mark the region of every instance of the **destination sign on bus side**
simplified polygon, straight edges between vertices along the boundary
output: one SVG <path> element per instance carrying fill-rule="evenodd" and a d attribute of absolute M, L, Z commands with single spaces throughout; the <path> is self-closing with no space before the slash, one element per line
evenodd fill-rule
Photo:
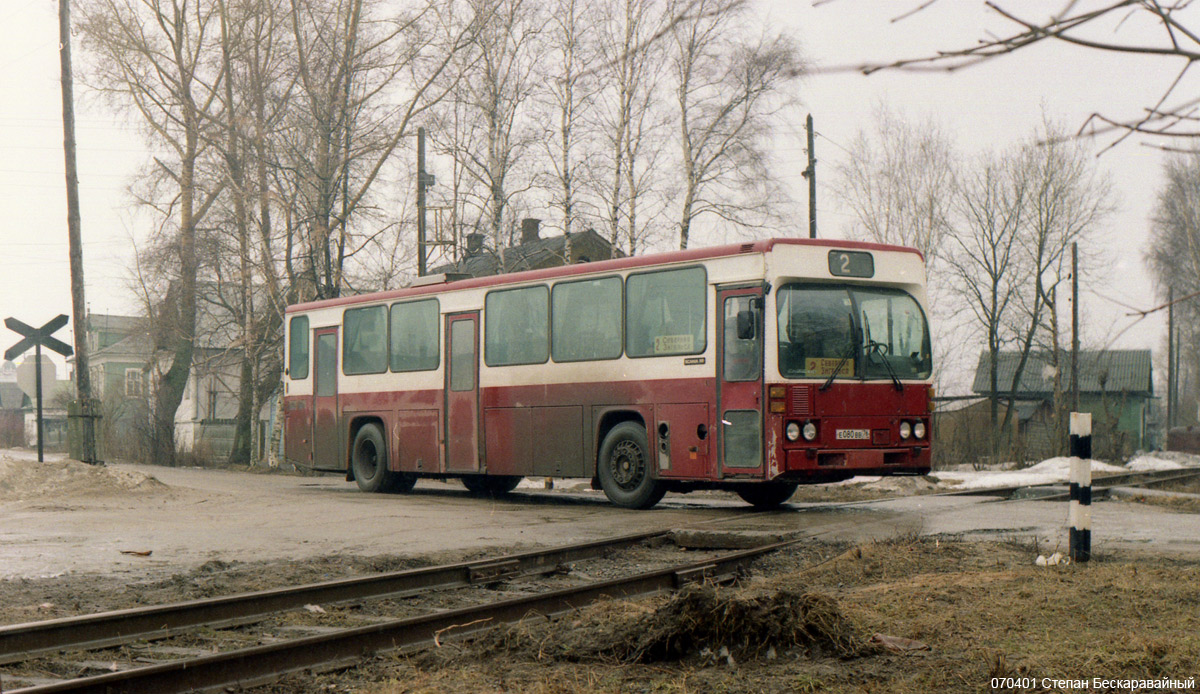
<path fill-rule="evenodd" d="M 680 335 L 663 335 L 654 337 L 654 353 L 659 354 L 685 353 L 694 351 L 694 336 L 690 334 L 682 334 Z"/>
<path fill-rule="evenodd" d="M 805 361 L 805 373 L 809 376 L 828 376 L 833 374 L 838 365 L 842 360 L 839 358 L 807 358 Z M 854 359 L 847 359 L 838 372 L 841 375 L 848 376 L 854 374 Z"/>

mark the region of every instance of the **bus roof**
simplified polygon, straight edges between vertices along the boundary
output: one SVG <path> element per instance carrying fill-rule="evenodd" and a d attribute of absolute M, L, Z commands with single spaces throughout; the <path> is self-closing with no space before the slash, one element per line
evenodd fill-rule
<path fill-rule="evenodd" d="M 560 278 L 649 266 L 709 259 L 749 253 L 763 253 L 771 251 L 775 245 L 794 245 L 912 253 L 924 260 L 923 255 L 915 248 L 875 243 L 827 239 L 772 238 L 759 241 L 628 257 L 464 279 L 449 282 L 428 284 L 378 292 L 333 298 L 290 305 L 285 310 L 289 313 L 361 303 L 437 294 L 447 291 L 495 286 L 518 282 Z"/>

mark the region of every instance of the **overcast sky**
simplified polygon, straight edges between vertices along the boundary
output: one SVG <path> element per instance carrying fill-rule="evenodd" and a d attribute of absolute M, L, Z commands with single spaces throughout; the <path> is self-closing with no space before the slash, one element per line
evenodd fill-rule
<path fill-rule="evenodd" d="M 836 68 L 931 54 L 939 50 L 963 47 L 985 36 L 1011 32 L 1011 24 L 986 9 L 982 0 L 943 0 L 902 22 L 890 20 L 922 2 L 895 0 L 829 0 L 814 7 L 812 0 L 762 1 L 763 22 L 792 31 L 816 71 L 798 85 L 797 96 L 816 121 L 821 236 L 841 237 L 848 218 L 838 207 L 832 188 L 832 168 L 860 128 L 869 127 L 876 104 L 882 103 L 919 121 L 930 114 L 952 132 L 965 154 L 1008 145 L 1032 133 L 1045 114 L 1074 130 L 1095 110 L 1116 117 L 1136 117 L 1142 108 L 1153 104 L 1181 67 L 1176 62 L 1047 44 L 953 73 L 884 72 L 869 77 Z M 57 3 L 52 0 L 5 0 L 0 6 L 0 197 L 0 318 L 14 316 L 36 326 L 60 313 L 71 314 L 68 267 L 57 44 Z M 131 220 L 125 186 L 146 157 L 137 134 L 77 87 L 79 160 L 87 299 L 94 313 L 126 313 L 138 310 L 128 283 L 132 239 L 144 234 Z M 1112 299 L 1144 308 L 1157 303 L 1143 260 L 1149 237 L 1149 217 L 1161 178 L 1161 154 L 1134 138 L 1097 158 L 1097 166 L 1111 174 L 1120 210 L 1095 238 L 1109 250 L 1113 264 L 1102 272 L 1103 284 L 1084 296 L 1082 307 L 1091 320 L 1085 334 L 1096 340 L 1117 334 L 1132 322 Z M 1114 346 L 1163 348 L 1166 320 L 1154 317 L 1126 330 Z M 796 198 L 806 200 L 804 140 L 798 136 L 784 151 L 783 175 L 796 186 Z M 1002 0 L 1001 4 L 1032 17 L 1052 3 L 1040 0 Z M 1148 36 L 1144 27 L 1132 22 L 1119 28 L 1123 35 Z M 19 336 L 0 327 L 0 347 L 8 348 Z M 802 116 L 789 127 L 801 136 Z M 1112 138 L 1093 141 L 1098 153 Z M 75 61 L 85 59 L 75 43 Z M 58 334 L 69 343 L 68 329 Z"/>

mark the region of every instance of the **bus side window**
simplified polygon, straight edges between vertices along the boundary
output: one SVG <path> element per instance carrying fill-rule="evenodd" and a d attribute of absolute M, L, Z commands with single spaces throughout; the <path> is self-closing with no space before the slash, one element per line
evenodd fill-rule
<path fill-rule="evenodd" d="M 689 268 L 651 272 L 630 275 L 626 283 L 627 296 L 626 309 L 626 353 L 632 357 L 696 354 L 706 351 L 706 273 L 702 267 Z"/>
<path fill-rule="evenodd" d="M 343 373 L 349 375 L 358 374 L 381 373 L 387 370 L 387 330 L 386 307 L 382 305 L 346 310 L 343 317 L 344 328 L 343 341 Z"/>
<path fill-rule="evenodd" d="M 592 280 L 561 282 L 554 286 L 552 294 L 552 353 L 555 362 L 616 359 L 622 353 L 621 312 L 622 285 L 619 276 Z"/>
<path fill-rule="evenodd" d="M 490 366 L 545 363 L 549 358 L 549 293 L 546 286 L 535 286 L 509 290 L 490 291 L 485 298 L 485 362 Z"/>
<path fill-rule="evenodd" d="M 437 299 L 432 299 L 413 302 L 395 304 L 390 307 L 390 367 L 392 371 L 414 371 L 437 370 L 440 359 L 439 307 Z"/>
<path fill-rule="evenodd" d="M 288 372 L 291 380 L 304 380 L 308 378 L 310 368 L 309 361 L 310 349 L 309 318 L 305 316 L 295 316 L 289 321 L 289 347 Z"/>

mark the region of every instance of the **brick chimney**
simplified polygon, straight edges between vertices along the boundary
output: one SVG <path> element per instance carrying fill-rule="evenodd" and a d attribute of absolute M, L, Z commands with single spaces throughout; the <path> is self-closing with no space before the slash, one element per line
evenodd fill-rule
<path fill-rule="evenodd" d="M 466 256 L 470 257 L 478 254 L 483 250 L 484 234 L 473 233 L 466 236 Z"/>
<path fill-rule="evenodd" d="M 521 223 L 521 243 L 522 245 L 539 240 L 540 223 L 540 219 L 532 218 L 524 218 Z"/>

